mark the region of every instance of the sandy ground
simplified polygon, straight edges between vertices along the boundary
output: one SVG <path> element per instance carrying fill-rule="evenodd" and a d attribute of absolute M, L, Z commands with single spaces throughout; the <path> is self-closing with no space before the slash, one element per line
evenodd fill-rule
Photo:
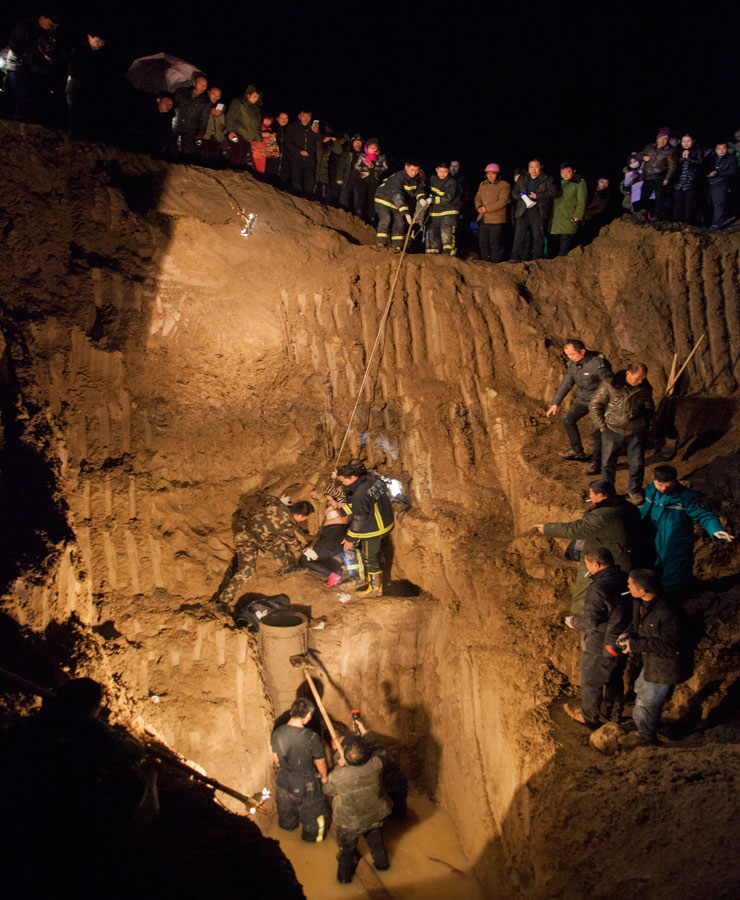
<path fill-rule="evenodd" d="M 413 795 L 409 798 L 409 816 L 405 822 L 387 821 L 383 829 L 392 868 L 375 874 L 390 896 L 399 900 L 480 900 L 483 896 L 474 878 L 458 840 L 452 820 L 434 802 L 423 796 Z M 310 845 L 300 840 L 299 831 L 286 833 L 279 829 L 274 816 L 271 825 L 263 829 L 264 833 L 276 839 L 292 864 L 308 900 L 366 900 L 368 892 L 357 875 L 349 886 L 336 883 L 336 840 L 332 835 L 320 845 Z M 362 840 L 359 847 L 363 859 L 372 867 L 372 858 Z"/>

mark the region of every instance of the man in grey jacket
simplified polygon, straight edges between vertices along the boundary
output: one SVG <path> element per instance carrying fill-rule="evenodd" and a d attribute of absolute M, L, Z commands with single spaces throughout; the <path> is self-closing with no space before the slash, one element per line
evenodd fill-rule
<path fill-rule="evenodd" d="M 551 405 L 545 414 L 550 417 L 555 415 L 566 396 L 574 386 L 577 388 L 575 401 L 563 418 L 563 425 L 570 443 L 570 449 L 560 453 L 564 459 L 583 461 L 586 457 L 577 424 L 589 411 L 589 403 L 602 381 L 613 374 L 609 361 L 598 351 L 587 350 L 582 341 L 575 339 L 568 339 L 565 344 L 563 350 L 568 360 L 565 374 L 553 397 Z M 592 429 L 593 444 L 592 460 L 586 470 L 587 475 L 598 475 L 601 470 L 601 431 L 597 428 Z"/>
<path fill-rule="evenodd" d="M 392 805 L 383 788 L 382 780 L 383 770 L 382 760 L 376 755 L 371 755 L 371 750 L 362 737 L 352 735 L 344 739 L 342 745 L 344 760 L 330 774 L 324 786 L 324 793 L 333 799 L 333 813 L 339 850 L 337 880 L 341 883 L 351 883 L 355 867 L 355 853 L 359 837 L 364 836 L 372 855 L 375 869 L 386 870 L 390 865 L 385 848 L 381 828 L 383 819 L 391 812 Z"/>
<path fill-rule="evenodd" d="M 627 456 L 629 474 L 628 491 L 629 499 L 637 505 L 644 503 L 643 485 L 645 449 L 649 423 L 655 409 L 652 396 L 652 388 L 647 379 L 647 366 L 643 363 L 634 363 L 616 373 L 613 378 L 603 381 L 589 403 L 589 408 L 595 425 L 602 433 L 602 478 L 614 483 L 618 457 L 624 451 Z"/>

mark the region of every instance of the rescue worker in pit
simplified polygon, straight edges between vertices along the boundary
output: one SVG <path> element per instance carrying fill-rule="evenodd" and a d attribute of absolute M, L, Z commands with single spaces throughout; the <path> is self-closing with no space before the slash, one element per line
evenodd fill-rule
<path fill-rule="evenodd" d="M 589 414 L 589 403 L 603 380 L 613 376 L 611 364 L 600 351 L 587 350 L 582 340 L 568 339 L 564 345 L 563 351 L 568 360 L 565 374 L 553 397 L 552 402 L 546 413 L 547 417 L 554 416 L 567 395 L 575 385 L 577 389 L 575 401 L 563 418 L 562 423 L 568 437 L 570 449 L 559 453 L 563 459 L 582 461 L 586 459 L 583 444 L 577 425 L 578 421 Z M 598 428 L 592 427 L 593 449 L 590 465 L 585 470 L 586 475 L 598 475 L 601 471 L 602 447 L 601 432 Z"/>
<path fill-rule="evenodd" d="M 357 593 L 365 595 L 382 594 L 382 569 L 380 563 L 380 550 L 382 538 L 394 528 L 394 515 L 390 498 L 385 482 L 378 476 L 368 472 L 360 460 L 355 459 L 337 469 L 337 475 L 345 490 L 348 504 L 345 508 L 351 515 L 346 537 L 343 543 L 344 550 L 355 550 L 359 542 L 367 580 L 366 585 L 358 589 Z"/>
<path fill-rule="evenodd" d="M 711 538 L 732 543 L 734 537 L 724 530 L 720 521 L 706 506 L 702 496 L 679 482 L 676 468 L 665 463 L 655 467 L 653 474 L 654 481 L 646 488 L 646 498 L 640 512 L 655 553 L 652 563 L 664 589 L 677 593 L 690 591 L 693 579 L 694 523 L 700 525 Z"/>
<path fill-rule="evenodd" d="M 307 698 L 297 698 L 291 706 L 289 722 L 276 728 L 271 737 L 273 760 L 277 768 L 275 799 L 279 827 L 291 831 L 302 825 L 302 840 L 309 842 L 319 842 L 323 840 L 329 826 L 328 807 L 322 788 L 327 779 L 328 770 L 323 745 L 316 732 L 307 727 L 315 711 L 315 704 Z"/>
<path fill-rule="evenodd" d="M 383 180 L 375 194 L 375 208 L 378 218 L 376 245 L 387 248 L 390 236 L 393 248 L 400 252 L 406 233 L 406 227 L 411 225 L 412 217 L 410 210 L 412 202 L 416 201 L 423 191 L 423 182 L 420 176 L 420 164 L 415 160 L 407 160 L 403 168 Z"/>
<path fill-rule="evenodd" d="M 383 787 L 383 763 L 361 736 L 353 735 L 345 738 L 342 742 L 344 761 L 340 760 L 328 777 L 324 786 L 324 793 L 332 799 L 333 810 L 338 848 L 337 880 L 341 883 L 351 883 L 355 869 L 355 855 L 359 837 L 364 836 L 371 853 L 376 870 L 387 870 L 390 866 L 382 835 L 382 823 L 392 810 L 392 804 Z"/>
<path fill-rule="evenodd" d="M 289 504 L 287 497 L 280 499 L 272 495 L 242 496 L 239 506 L 232 519 L 237 567 L 236 571 L 214 599 L 226 604 L 232 604 L 243 591 L 246 583 L 254 574 L 259 553 L 270 554 L 283 564 L 279 574 L 285 574 L 297 568 L 297 555 L 302 551 L 304 543 L 296 534 L 296 524 L 304 522 L 314 511 L 313 505 L 307 500 Z"/>
<path fill-rule="evenodd" d="M 462 201 L 458 180 L 450 175 L 450 163 L 441 161 L 436 167 L 436 174 L 430 178 L 431 201 L 429 222 L 426 231 L 426 253 L 441 253 L 445 255 L 456 255 L 456 232 Z"/>

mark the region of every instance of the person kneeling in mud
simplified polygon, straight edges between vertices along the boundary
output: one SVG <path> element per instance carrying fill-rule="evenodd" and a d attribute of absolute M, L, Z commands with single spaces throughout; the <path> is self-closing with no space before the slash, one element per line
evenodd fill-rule
<path fill-rule="evenodd" d="M 383 764 L 379 756 L 371 754 L 371 749 L 362 737 L 350 736 L 341 741 L 345 762 L 340 761 L 329 775 L 324 785 L 324 793 L 332 799 L 337 840 L 339 851 L 337 857 L 338 862 L 337 879 L 340 883 L 351 883 L 355 869 L 355 855 L 359 837 L 364 836 L 371 853 L 376 870 L 387 870 L 390 866 L 382 835 L 382 822 L 391 812 L 392 804 L 384 790 L 382 782 Z"/>
<path fill-rule="evenodd" d="M 349 521 L 349 514 L 342 508 L 346 501 L 344 491 L 339 487 L 327 489 L 323 492 L 327 505 L 323 523 L 316 540 L 312 546 L 304 549 L 298 560 L 298 566 L 327 577 L 324 586 L 330 589 L 342 581 L 342 563 L 344 559 L 343 541 L 345 537 Z"/>

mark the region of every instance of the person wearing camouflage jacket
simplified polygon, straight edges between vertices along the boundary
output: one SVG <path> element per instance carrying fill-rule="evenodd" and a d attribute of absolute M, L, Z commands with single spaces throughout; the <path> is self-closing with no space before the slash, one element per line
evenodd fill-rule
<path fill-rule="evenodd" d="M 244 498 L 232 519 L 236 560 L 236 570 L 228 582 L 221 588 L 218 599 L 225 603 L 231 603 L 243 592 L 245 583 L 252 577 L 255 571 L 257 558 L 260 553 L 271 555 L 280 561 L 283 573 L 297 566 L 297 557 L 303 548 L 303 543 L 296 534 L 296 524 L 306 521 L 315 509 L 309 501 L 299 501 L 290 505 L 271 495 L 259 495 L 252 497 Z"/>
<path fill-rule="evenodd" d="M 644 473 L 644 456 L 649 423 L 655 410 L 651 386 L 647 379 L 647 366 L 643 363 L 634 363 L 616 373 L 613 378 L 604 380 L 589 403 L 589 408 L 594 424 L 602 433 L 602 477 L 614 483 L 618 457 L 623 451 L 627 455 L 629 474 L 628 491 L 630 499 L 640 505 L 644 499 L 642 488 Z"/>

